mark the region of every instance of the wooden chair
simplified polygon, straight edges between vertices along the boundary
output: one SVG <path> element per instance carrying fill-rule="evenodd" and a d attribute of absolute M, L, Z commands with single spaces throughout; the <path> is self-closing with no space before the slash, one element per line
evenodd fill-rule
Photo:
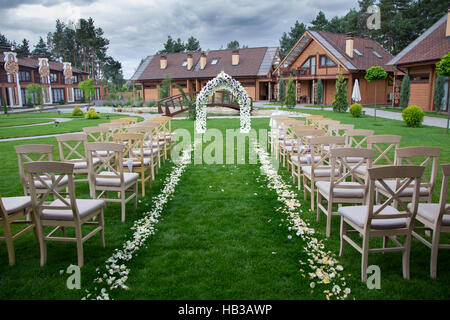
<path fill-rule="evenodd" d="M 0 240 L 4 240 L 7 246 L 9 263 L 11 266 L 15 264 L 15 252 L 13 242 L 18 238 L 33 229 L 36 235 L 35 222 L 35 216 L 30 213 L 32 205 L 31 196 L 18 196 L 16 197 L 0 197 L 0 226 L 2 226 L 4 230 L 4 237 L 0 237 Z M 27 226 L 15 234 L 11 231 L 11 224 L 27 224 Z M 21 218 L 31 216 L 32 220 Z"/>
<path fill-rule="evenodd" d="M 25 169 L 25 164 L 30 162 L 39 161 L 53 161 L 53 151 L 54 147 L 52 145 L 36 144 L 31 144 L 29 145 L 19 145 L 14 147 L 18 156 L 18 165 L 19 173 L 23 188 L 24 192 L 24 195 L 29 196 L 31 193 L 30 187 L 31 189 L 30 183 L 28 180 L 28 175 Z M 47 192 L 45 186 L 40 182 L 36 180 L 36 191 L 38 194 Z M 65 179 L 59 180 L 57 188 L 59 190 L 66 187 L 68 182 L 67 176 Z M 47 179 L 44 175 L 43 180 Z M 52 183 L 52 181 L 48 181 L 48 183 Z"/>
<path fill-rule="evenodd" d="M 164 131 L 166 135 L 167 148 L 169 152 L 171 151 L 173 146 L 175 143 L 175 133 L 172 132 L 171 123 L 172 117 L 168 116 L 160 116 L 156 118 L 166 121 L 164 123 Z M 160 135 L 160 141 L 162 141 L 162 135 Z"/>
<path fill-rule="evenodd" d="M 103 123 L 98 126 L 104 130 L 104 142 L 112 142 L 114 138 L 112 138 L 114 134 L 125 133 L 126 133 L 126 127 L 123 123 L 119 122 L 115 122 L 117 123 Z"/>
<path fill-rule="evenodd" d="M 406 164 L 415 165 L 420 165 L 430 169 L 430 175 L 425 172 L 422 177 L 419 192 L 419 202 L 426 202 L 431 203 L 438 170 L 438 158 L 442 149 L 438 147 L 407 147 L 405 148 L 398 148 L 396 151 L 395 164 L 398 165 Z M 413 188 L 407 188 L 400 194 L 400 198 L 404 201 L 411 201 L 412 199 Z M 380 200 L 380 196 L 389 196 L 389 194 L 382 185 L 376 183 L 377 191 L 376 200 L 378 204 Z M 394 185 L 400 183 L 398 180 L 385 181 L 392 189 Z"/>
<path fill-rule="evenodd" d="M 313 137 L 323 136 L 325 134 L 322 130 L 314 129 L 311 127 L 307 128 L 292 128 L 293 135 L 293 139 L 295 139 L 297 148 L 293 149 L 288 158 L 288 166 L 291 165 L 292 171 L 292 178 L 294 182 L 297 177 L 297 182 L 298 190 L 302 189 L 301 188 L 302 176 L 302 167 L 310 165 L 311 161 L 311 156 L 310 151 L 309 140 Z M 314 159 L 316 162 L 320 160 L 320 156 L 315 156 Z"/>
<path fill-rule="evenodd" d="M 416 219 L 421 225 L 419 226 L 415 225 L 412 235 L 424 244 L 431 249 L 430 268 L 430 274 L 431 278 L 437 278 L 437 265 L 438 249 L 450 249 L 450 244 L 440 244 L 440 233 L 450 233 L 450 204 L 446 203 L 450 172 L 450 164 L 443 164 L 441 166 L 443 173 L 443 178 L 439 203 L 419 203 L 417 211 Z M 421 231 L 424 230 L 432 231 L 432 242 L 429 241 L 417 233 L 416 231 Z M 408 204 L 408 208 L 412 210 L 412 204 Z"/>
<path fill-rule="evenodd" d="M 311 116 L 306 116 L 305 120 L 305 124 L 307 125 L 311 125 L 312 126 L 317 127 L 317 121 L 320 120 L 324 119 L 325 118 L 321 115 L 309 115 Z"/>
<path fill-rule="evenodd" d="M 107 202 L 121 202 L 121 221 L 125 222 L 125 206 L 128 201 L 134 198 L 134 207 L 137 208 L 137 203 L 138 183 L 139 175 L 135 173 L 124 172 L 123 167 L 123 157 L 124 145 L 116 143 L 87 143 L 86 147 L 89 167 L 89 177 L 91 197 L 95 199 L 103 199 Z M 106 156 L 100 158 L 101 161 L 97 167 L 94 167 L 93 160 L 99 151 L 106 152 Z M 120 199 L 107 197 L 107 192 L 119 192 Z M 126 192 L 132 193 L 127 199 Z M 96 194 L 98 190 L 101 194 Z"/>
<path fill-rule="evenodd" d="M 359 148 L 367 148 L 367 137 L 372 136 L 373 136 L 374 132 L 374 130 L 359 129 L 350 129 L 345 132 L 346 140 L 346 146 L 348 147 Z M 346 160 L 347 163 L 358 163 L 361 159 L 349 157 Z"/>
<path fill-rule="evenodd" d="M 302 167 L 303 176 L 304 198 L 305 202 L 307 199 L 307 190 L 311 196 L 311 210 L 314 211 L 315 193 L 315 185 L 317 181 L 325 181 L 329 180 L 331 175 L 339 176 L 339 173 L 336 168 L 334 171 L 331 170 L 330 161 L 331 150 L 336 147 L 345 145 L 345 137 L 338 136 L 340 137 L 322 136 L 324 137 L 312 137 L 309 141 L 311 152 L 311 159 L 315 159 L 308 165 Z M 316 156 L 321 158 L 316 162 Z M 310 185 L 308 185 L 308 181 L 310 181 Z"/>
<path fill-rule="evenodd" d="M 317 120 L 317 128 L 325 131 L 326 133 L 326 135 L 330 135 L 330 131 L 329 127 L 335 125 L 339 125 L 340 123 L 340 121 L 328 119 L 321 119 Z"/>
<path fill-rule="evenodd" d="M 155 170 L 158 174 L 158 165 L 157 165 L 159 157 L 159 147 L 153 147 L 154 135 L 155 135 L 154 128 L 150 126 L 136 126 L 129 128 L 128 133 L 138 133 L 144 135 L 143 152 L 144 157 L 150 159 L 150 165 L 151 169 L 152 179 L 155 179 Z M 134 150 L 135 154 L 140 155 L 140 149 L 138 150 Z"/>
<path fill-rule="evenodd" d="M 164 156 L 163 152 L 161 152 L 164 146 L 159 140 L 160 132 L 160 125 L 156 122 L 141 122 L 137 124 L 132 128 L 138 128 L 136 127 L 142 128 L 142 130 L 147 132 L 146 140 L 144 142 L 144 148 L 147 149 L 152 148 L 154 154 L 156 150 L 156 157 L 157 161 L 154 163 L 158 164 L 157 168 L 161 168 L 161 160 Z"/>
<path fill-rule="evenodd" d="M 280 123 L 285 120 L 289 120 L 293 118 L 291 118 L 284 116 L 275 116 L 271 117 L 271 125 L 272 123 L 271 130 L 268 134 L 271 147 L 271 152 L 276 154 L 276 159 L 278 159 L 279 155 L 279 145 L 280 139 L 283 139 L 285 131 L 283 131 L 283 127 Z"/>
<path fill-rule="evenodd" d="M 316 182 L 317 194 L 317 223 L 320 219 L 320 214 L 321 210 L 327 216 L 326 233 L 327 238 L 331 235 L 331 219 L 332 215 L 339 215 L 332 210 L 333 204 L 337 204 L 341 207 L 341 204 L 364 204 L 365 198 L 365 182 L 353 173 L 360 165 L 364 165 L 370 169 L 375 152 L 374 150 L 359 148 L 344 148 L 336 148 L 330 151 L 331 172 L 337 171 L 340 175 L 336 176 L 330 175 L 329 181 L 320 181 Z M 361 159 L 356 165 L 351 166 L 346 160 L 349 157 L 357 157 Z M 327 209 L 322 203 L 322 197 L 327 201 Z M 347 181 L 349 177 L 353 177 L 352 182 Z"/>
<path fill-rule="evenodd" d="M 88 142 L 104 142 L 105 140 L 105 135 L 107 131 L 102 127 L 97 126 L 95 127 L 87 127 L 83 128 L 83 132 L 87 135 Z"/>
<path fill-rule="evenodd" d="M 345 136 L 347 131 L 352 130 L 354 129 L 354 125 L 350 124 L 330 124 L 328 127 L 328 131 L 326 135 L 331 136 Z"/>
<path fill-rule="evenodd" d="M 293 127 L 304 126 L 304 121 L 290 118 L 290 119 L 280 121 L 281 131 L 285 133 L 280 137 L 279 142 L 279 156 L 282 160 L 282 164 L 284 168 L 286 165 L 286 161 L 288 153 L 292 151 L 292 149 L 295 145 L 296 140 L 292 138 L 293 134 L 291 128 Z"/>
<path fill-rule="evenodd" d="M 142 196 L 145 196 L 145 184 L 147 180 L 149 182 L 149 186 L 151 189 L 151 179 L 152 181 L 151 168 L 152 162 L 150 157 L 145 157 L 144 152 L 144 134 L 140 133 L 126 133 L 122 134 L 117 134 L 113 136 L 114 143 L 118 143 L 124 145 L 123 160 L 122 158 L 123 168 L 124 172 L 133 172 L 138 173 L 140 177 L 137 182 L 141 182 L 141 192 Z"/>
<path fill-rule="evenodd" d="M 157 146 L 164 151 L 161 153 L 161 158 L 163 158 L 164 162 L 167 160 L 167 150 L 168 152 L 167 144 L 168 146 L 167 139 L 167 130 L 166 126 L 167 120 L 163 118 L 159 117 L 154 118 L 149 120 L 146 120 L 145 123 L 157 123 L 158 125 L 157 129 L 158 131 L 158 141 L 153 142 L 153 146 Z"/>
<path fill-rule="evenodd" d="M 373 149 L 377 152 L 372 163 L 372 167 L 391 165 L 395 165 L 395 150 L 398 149 L 400 142 L 402 137 L 397 135 L 374 135 L 368 136 L 366 140 L 368 149 Z M 366 178 L 366 169 L 364 166 L 360 166 L 355 172 L 362 178 Z M 351 158 L 346 161 L 350 162 Z"/>
<path fill-rule="evenodd" d="M 73 177 L 74 164 L 72 163 L 46 161 L 44 162 L 33 162 L 24 164 L 29 174 L 30 181 L 42 183 L 46 188 L 46 193 L 38 199 L 36 191 L 35 184 L 32 184 L 31 193 L 34 215 L 36 215 L 36 228 L 39 239 L 41 251 L 41 266 L 45 265 L 47 260 L 47 252 L 46 241 L 77 242 L 78 267 L 82 267 L 84 263 L 83 252 L 83 243 L 94 235 L 99 231 L 102 248 L 105 246 L 104 237 L 104 227 L 103 208 L 105 204 L 104 200 L 84 199 L 76 199 L 75 194 L 75 187 Z M 68 192 L 62 193 L 52 187 L 62 180 L 64 176 L 68 179 Z M 92 225 L 97 226 L 83 237 L 82 230 L 82 225 Z M 72 226 L 75 230 L 75 237 L 67 237 L 64 228 Z M 41 175 L 47 175 L 53 183 L 48 185 Z M 55 227 L 46 235 L 44 228 L 48 226 Z M 60 229 L 62 232 L 62 236 L 54 236 Z"/>
<path fill-rule="evenodd" d="M 85 181 L 89 181 L 88 176 L 88 165 L 85 153 L 85 151 L 87 140 L 87 135 L 83 133 L 70 133 L 56 136 L 58 144 L 60 157 L 60 161 L 63 162 L 74 163 L 74 175 L 86 175 L 86 178 L 82 179 L 75 179 L 74 182 Z M 94 166 L 98 165 L 100 159 L 94 157 Z"/>
<path fill-rule="evenodd" d="M 403 254 L 403 276 L 406 280 L 410 278 L 409 266 L 411 243 L 411 235 L 415 217 L 417 213 L 418 203 L 418 195 L 420 180 L 424 171 L 424 167 L 420 166 L 384 166 L 368 169 L 368 178 L 366 182 L 368 185 L 368 193 L 366 197 L 366 204 L 362 206 L 348 206 L 339 208 L 337 212 L 341 215 L 340 248 L 340 257 L 344 252 L 345 242 L 351 244 L 356 250 L 362 254 L 361 271 L 361 278 L 363 282 L 367 281 L 368 254 L 374 252 L 384 252 L 401 251 Z M 409 209 L 406 204 L 400 200 L 399 201 L 403 209 L 401 212 L 389 204 L 399 197 L 399 193 L 410 185 L 414 186 L 413 199 L 412 205 Z M 376 182 L 383 183 L 392 195 L 381 205 L 374 205 Z M 385 183 L 385 179 L 403 179 L 401 184 L 395 190 L 391 190 Z M 370 238 L 383 237 L 383 248 L 369 248 Z M 363 243 L 361 247 L 347 235 L 351 233 L 359 233 L 363 239 Z M 395 246 L 391 247 L 387 247 L 387 239 L 391 239 Z M 398 241 L 397 236 L 404 236 L 403 244 Z M 347 225 L 354 229 L 347 230 Z"/>

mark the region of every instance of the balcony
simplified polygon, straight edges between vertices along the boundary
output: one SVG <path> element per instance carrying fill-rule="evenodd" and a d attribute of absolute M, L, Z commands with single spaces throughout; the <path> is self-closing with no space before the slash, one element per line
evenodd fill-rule
<path fill-rule="evenodd" d="M 282 76 L 285 77 L 289 77 L 291 74 L 293 77 L 304 76 L 309 76 L 310 74 L 310 69 L 293 69 L 295 70 L 286 71 L 282 72 Z"/>
<path fill-rule="evenodd" d="M 9 83 L 8 79 L 8 75 L 6 74 L 0 74 L 0 83 Z"/>

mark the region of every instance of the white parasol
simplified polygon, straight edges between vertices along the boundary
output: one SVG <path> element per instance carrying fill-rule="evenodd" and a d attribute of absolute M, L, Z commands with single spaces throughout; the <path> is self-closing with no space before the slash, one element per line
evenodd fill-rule
<path fill-rule="evenodd" d="M 354 83 L 352 95 L 352 99 L 354 102 L 358 102 L 361 101 L 361 96 L 360 92 L 358 79 L 355 79 L 355 83 Z"/>

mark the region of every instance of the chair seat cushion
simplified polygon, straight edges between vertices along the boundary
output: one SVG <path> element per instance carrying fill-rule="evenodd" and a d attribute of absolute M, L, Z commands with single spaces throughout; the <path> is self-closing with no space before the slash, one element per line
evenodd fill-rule
<path fill-rule="evenodd" d="M 338 184 L 340 185 L 333 188 L 333 197 L 340 198 L 364 198 L 364 186 L 356 182 L 342 182 Z M 321 193 L 329 196 L 330 182 L 328 181 L 317 181 L 316 184 L 317 188 Z M 343 186 L 356 186 L 361 187 L 357 189 L 353 189 L 340 188 L 341 184 Z"/>
<path fill-rule="evenodd" d="M 120 178 L 105 178 L 100 177 L 96 178 L 96 185 L 101 186 L 119 187 L 120 185 Z M 127 185 L 133 183 L 137 181 L 139 177 L 139 173 L 129 173 L 125 172 L 123 173 L 124 177 L 124 184 Z M 115 176 L 115 173 L 111 172 L 101 172 L 101 175 L 106 176 Z"/>
<path fill-rule="evenodd" d="M 68 184 L 68 177 L 69 176 L 65 175 L 58 184 L 58 187 L 63 187 Z M 35 187 L 38 189 L 47 189 L 48 187 L 44 185 L 41 181 L 37 180 L 35 180 Z M 42 179 L 46 182 L 49 187 L 52 187 L 52 183 L 51 179 L 47 176 L 41 176 Z M 55 181 L 60 177 L 58 175 L 54 175 Z"/>
<path fill-rule="evenodd" d="M 411 184 L 411 185 L 401 192 L 400 195 L 402 197 L 412 197 L 414 191 L 413 184 Z M 388 186 L 391 190 L 395 191 L 396 184 L 396 180 L 384 180 L 384 181 Z M 422 196 L 428 196 L 429 194 L 429 190 L 425 187 L 420 187 L 419 195 Z M 385 188 L 383 187 L 379 181 L 375 181 L 375 186 L 381 190 L 387 192 Z"/>
<path fill-rule="evenodd" d="M 417 216 L 420 216 L 432 223 L 435 223 L 437 217 L 439 213 L 439 204 L 437 203 L 419 203 L 418 207 Z M 444 214 L 442 218 L 442 220 L 441 225 L 446 226 L 450 226 L 450 214 Z M 412 205 L 411 203 L 407 205 L 408 209 L 412 210 Z M 450 206 L 450 204 L 446 204 L 445 207 L 447 210 Z"/>
<path fill-rule="evenodd" d="M 365 158 L 361 157 L 346 157 L 345 159 L 347 163 L 356 163 L 356 164 L 363 160 Z"/>
<path fill-rule="evenodd" d="M 139 167 L 142 165 L 141 161 L 137 160 L 131 160 L 131 159 L 127 161 L 122 162 L 124 167 L 130 167 L 132 164 L 132 167 Z M 143 165 L 146 166 L 150 165 L 151 161 L 151 159 L 146 157 L 144 157 L 142 163 L 143 161 Z"/>
<path fill-rule="evenodd" d="M 311 156 L 301 156 L 300 158 L 300 162 L 301 164 L 307 164 L 311 163 Z M 298 160 L 299 158 L 298 156 L 291 156 L 291 161 L 297 163 L 299 162 Z M 317 163 L 322 158 L 319 156 L 315 156 L 314 159 L 315 163 Z M 308 159 L 309 157 L 309 161 Z"/>
<path fill-rule="evenodd" d="M 105 201 L 100 199 L 76 199 L 76 203 L 80 217 L 83 218 L 89 215 L 105 206 Z M 74 219 L 72 209 L 43 209 L 41 215 L 41 219 L 46 220 L 60 220 L 71 221 Z M 66 206 L 59 198 L 50 204 L 50 206 Z M 68 198 L 67 200 L 69 203 L 70 201 Z"/>
<path fill-rule="evenodd" d="M 314 169 L 314 177 L 330 177 L 331 175 L 331 169 Z M 303 167 L 302 167 L 304 174 L 311 177 L 312 175 L 312 167 L 310 166 L 305 166 Z M 337 169 L 335 169 L 335 176 L 338 176 L 339 174 L 339 170 Z"/>
<path fill-rule="evenodd" d="M 74 159 L 70 161 L 72 162 L 73 160 L 74 165 L 74 169 L 77 170 L 83 169 L 87 169 L 87 161 L 82 159 Z M 93 159 L 93 165 L 95 166 L 99 164 L 101 160 L 99 158 L 95 157 Z"/>
<path fill-rule="evenodd" d="M 143 143 L 145 144 L 143 144 L 145 148 L 149 148 L 150 146 L 154 147 L 163 146 L 165 145 L 165 142 L 163 141 L 149 143 L 151 142 L 147 141 L 145 142 Z"/>
<path fill-rule="evenodd" d="M 338 209 L 338 213 L 346 218 L 351 221 L 359 227 L 363 228 L 366 222 L 368 206 L 363 205 L 361 206 L 355 206 L 341 207 Z M 406 218 L 395 218 L 393 219 L 372 219 L 371 224 L 371 229 L 393 229 L 406 227 Z M 381 215 L 398 214 L 399 211 L 393 207 L 387 206 L 378 214 Z M 375 205 L 373 208 L 374 212 L 382 205 Z"/>
<path fill-rule="evenodd" d="M 5 209 L 7 214 L 12 214 L 23 210 L 28 207 L 32 205 L 31 197 L 29 196 L 19 196 L 15 197 L 3 197 L 2 199 L 3 205 Z"/>
<path fill-rule="evenodd" d="M 143 150 L 144 156 L 150 156 L 153 152 L 153 155 L 157 153 L 159 149 L 157 148 L 153 148 L 153 151 L 152 149 L 144 148 Z M 140 149 L 135 149 L 137 150 L 133 150 L 133 154 L 137 156 L 140 156 L 141 152 Z"/>

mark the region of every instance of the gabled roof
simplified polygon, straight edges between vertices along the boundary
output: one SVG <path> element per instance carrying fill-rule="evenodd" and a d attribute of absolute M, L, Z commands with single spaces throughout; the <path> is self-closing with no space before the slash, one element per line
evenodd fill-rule
<path fill-rule="evenodd" d="M 389 62 L 390 65 L 395 65 L 408 64 L 422 62 L 439 60 L 439 59 L 450 51 L 450 37 L 446 37 L 447 14 L 446 14 L 414 41 L 411 43 Z"/>
<path fill-rule="evenodd" d="M 367 38 L 354 37 L 354 49 L 358 50 L 362 55 L 354 53 L 352 58 L 348 56 L 345 52 L 346 41 L 347 35 L 329 32 L 308 30 L 302 36 L 291 51 L 288 54 L 280 64 L 280 66 L 285 64 L 290 65 L 301 53 L 309 44 L 311 40 L 315 40 L 321 44 L 324 48 L 346 68 L 350 71 L 366 70 L 372 66 L 381 66 L 387 71 L 393 71 L 393 67 L 386 64 L 393 56 L 389 53 L 379 44 L 375 41 Z M 375 51 L 380 57 L 378 57 L 371 51 Z"/>
<path fill-rule="evenodd" d="M 31 57 L 17 57 L 19 66 L 22 66 L 36 69 L 39 68 L 39 61 L 37 57 L 29 58 Z M 55 62 L 53 61 L 49 61 L 49 64 L 50 70 L 57 71 L 64 71 L 64 67 L 63 63 Z M 89 74 L 75 67 L 72 67 L 72 71 L 76 73 L 78 73 Z M 1 51 L 0 54 L 0 63 L 4 63 L 4 55 Z"/>
<path fill-rule="evenodd" d="M 204 69 L 200 69 L 200 60 L 201 52 L 191 52 L 193 59 L 193 68 L 188 71 L 186 66 L 183 66 L 183 62 L 186 61 L 188 53 L 176 53 L 166 54 L 167 61 L 167 65 L 166 69 L 160 69 L 160 61 L 161 55 L 149 56 L 135 73 L 132 78 L 134 80 L 162 80 L 167 74 L 173 79 L 202 78 L 208 78 L 215 77 L 219 72 L 223 71 L 233 77 L 241 77 L 248 76 L 252 77 L 268 75 L 275 57 L 278 51 L 277 48 L 259 47 L 261 48 L 247 48 L 239 49 L 239 64 L 235 66 L 232 65 L 232 49 L 218 50 L 211 50 L 206 53 L 206 65 Z M 217 60 L 217 64 L 211 64 L 212 60 Z M 149 60 L 147 64 L 143 65 Z"/>

